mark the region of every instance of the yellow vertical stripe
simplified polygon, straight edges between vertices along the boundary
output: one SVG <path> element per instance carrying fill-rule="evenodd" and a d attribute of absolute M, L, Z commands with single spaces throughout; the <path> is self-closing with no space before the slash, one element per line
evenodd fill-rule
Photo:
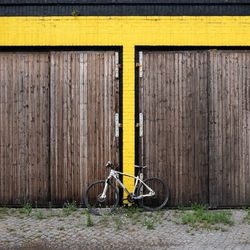
<path fill-rule="evenodd" d="M 134 57 L 135 53 L 133 44 L 129 45 L 125 45 L 123 48 L 123 172 L 127 174 L 134 175 L 135 149 L 135 116 L 135 72 Z M 124 184 L 130 193 L 133 191 L 134 183 L 134 179 L 124 176 L 123 181 Z"/>

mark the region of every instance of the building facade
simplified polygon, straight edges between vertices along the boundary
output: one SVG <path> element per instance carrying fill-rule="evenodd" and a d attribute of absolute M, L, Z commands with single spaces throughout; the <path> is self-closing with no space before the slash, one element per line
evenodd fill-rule
<path fill-rule="evenodd" d="M 121 0 L 86 1 L 46 0 L 37 1 L 27 0 L 0 1 L 0 146 L 0 204 L 17 205 L 27 201 L 36 202 L 40 205 L 53 204 L 62 204 L 66 201 L 83 201 L 83 194 L 87 186 L 96 179 L 103 179 L 107 174 L 104 165 L 110 159 L 118 168 L 129 174 L 134 174 L 134 164 L 148 165 L 145 176 L 159 176 L 168 183 L 170 190 L 170 206 L 189 205 L 194 202 L 208 204 L 212 207 L 226 207 L 250 205 L 250 112 L 250 3 L 243 0 L 210 0 L 203 1 L 195 0 L 137 1 Z M 134 181 L 124 177 L 123 182 L 132 189 Z"/>

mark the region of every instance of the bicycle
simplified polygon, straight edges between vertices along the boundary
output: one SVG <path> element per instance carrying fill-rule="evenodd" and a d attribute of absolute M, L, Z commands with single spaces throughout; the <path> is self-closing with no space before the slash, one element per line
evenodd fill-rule
<path fill-rule="evenodd" d="M 112 177 L 127 194 L 127 200 L 131 203 L 135 202 L 141 207 L 148 211 L 153 211 L 158 210 L 162 208 L 167 204 L 169 197 L 169 189 L 166 183 L 162 179 L 153 177 L 154 178 L 148 178 L 143 181 L 140 177 L 142 170 L 147 166 L 141 166 L 135 165 L 136 168 L 138 168 L 138 172 L 137 176 L 134 176 L 127 174 L 114 170 L 114 165 L 110 162 L 106 163 L 106 168 L 110 168 L 110 173 L 106 180 L 99 180 L 89 185 L 85 192 L 84 196 L 84 200 L 86 205 L 90 212 L 96 215 L 101 215 L 113 212 L 118 205 L 119 201 L 119 192 L 115 186 L 115 185 L 110 182 Z M 130 177 L 135 179 L 133 193 L 129 193 L 127 189 L 119 179 L 119 175 Z"/>

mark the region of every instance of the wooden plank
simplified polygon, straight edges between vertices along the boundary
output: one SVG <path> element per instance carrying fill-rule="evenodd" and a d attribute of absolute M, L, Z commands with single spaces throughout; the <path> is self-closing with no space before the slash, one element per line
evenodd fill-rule
<path fill-rule="evenodd" d="M 240 84 L 242 81 L 242 75 L 241 62 L 243 54 L 242 53 L 237 55 L 237 52 L 235 55 L 236 71 L 239 74 L 234 74 L 234 93 L 236 94 L 235 98 L 234 107 L 234 118 L 235 122 L 234 133 L 235 140 L 234 138 L 235 143 L 234 156 L 234 168 L 238 169 L 237 168 L 237 165 L 243 166 L 240 163 L 240 137 L 241 137 L 239 133 L 240 129 L 240 116 L 239 114 L 241 110 L 241 103 L 239 102 L 240 98 Z M 234 186 L 235 186 L 234 191 L 235 203 L 237 204 L 239 203 L 241 199 L 240 188 L 240 172 L 242 171 L 237 171 Z"/>
<path fill-rule="evenodd" d="M 85 150 L 84 139 L 85 133 L 84 129 L 87 129 L 85 124 L 84 123 L 86 119 L 85 117 L 84 119 L 85 111 L 84 107 L 85 109 L 84 100 L 85 102 L 84 95 L 84 88 L 86 83 L 84 80 L 85 75 L 84 68 L 84 59 L 87 60 L 83 57 L 85 56 L 82 52 L 78 55 L 80 56 L 79 73 L 79 81 L 80 81 L 79 85 L 80 85 L 79 95 L 80 101 L 79 99 L 80 105 L 79 113 L 80 125 L 80 146 L 79 144 L 80 151 L 79 155 L 80 159 L 80 167 L 79 171 L 80 185 L 80 197 L 83 197 L 84 194 L 83 191 L 86 188 L 85 183 L 85 179 L 84 177 L 86 166 L 85 160 L 87 156 Z"/>
<path fill-rule="evenodd" d="M 100 93 L 100 84 L 101 86 L 100 77 L 100 53 L 96 53 L 95 56 L 95 60 L 94 65 L 91 66 L 95 69 L 95 71 L 94 76 L 95 74 L 95 81 L 94 79 L 95 85 L 95 134 L 94 138 L 95 145 L 100 145 L 98 146 L 99 147 L 95 146 L 95 161 L 94 165 L 96 166 L 93 166 L 96 171 L 95 173 L 95 177 L 97 177 L 97 179 L 102 179 L 101 174 L 101 169 L 97 166 L 102 163 L 101 162 L 100 147 L 101 147 L 100 142 L 100 131 L 99 129 L 101 125 L 100 108 L 100 101 L 102 93 Z"/>
<path fill-rule="evenodd" d="M 249 71 L 250 67 L 250 53 L 247 53 L 245 64 L 245 74 L 246 78 L 244 79 L 247 80 L 242 82 L 244 83 L 245 81 L 245 85 L 243 85 L 243 96 L 244 100 L 243 105 L 243 126 L 244 134 L 247 136 L 243 137 L 245 141 L 244 145 L 243 145 L 245 153 L 244 159 L 245 159 L 243 166 L 243 175 L 245 178 L 245 189 L 243 188 L 245 194 L 242 199 L 242 203 L 245 205 L 250 203 L 250 195 L 249 197 L 250 189 L 250 138 L 250 75 Z"/>
<path fill-rule="evenodd" d="M 209 149 L 208 128 L 208 120 L 209 116 L 208 111 L 208 82 L 209 78 L 208 55 L 207 53 L 203 53 L 201 64 L 201 69 L 199 73 L 200 96 L 199 108 L 199 112 L 202 118 L 201 121 L 199 118 L 199 126 L 198 124 L 200 143 L 195 147 L 201 150 L 201 158 L 200 163 L 196 163 L 199 170 L 199 175 L 204 175 L 203 181 L 198 178 L 198 180 L 201 192 L 198 199 L 202 199 L 202 203 L 206 203 L 208 200 L 209 186 L 208 179 L 209 169 L 208 171 L 209 165 L 208 154 Z M 199 168 L 199 164 L 203 167 Z M 199 146 L 202 145 L 202 147 Z"/>
<path fill-rule="evenodd" d="M 95 61 L 94 58 L 95 54 L 89 54 L 88 57 L 88 64 L 89 68 L 88 75 L 88 143 L 88 178 L 88 185 L 92 182 L 94 181 L 95 171 L 95 166 L 94 162 L 95 158 L 95 144 L 94 139 L 95 139 L 94 135 L 96 127 L 95 120 L 94 121 L 95 115 L 95 80 L 91 77 L 94 77 L 94 65 Z"/>
<path fill-rule="evenodd" d="M 60 62 L 58 66 L 60 71 L 60 80 L 64 86 L 57 90 L 61 92 L 61 100 L 63 104 L 63 108 L 59 113 L 58 122 L 58 126 L 60 129 L 60 133 L 62 133 L 62 135 L 60 139 L 58 137 L 60 145 L 59 147 L 61 152 L 63 152 L 62 162 L 58 167 L 58 171 L 61 175 L 61 179 L 58 180 L 58 182 L 59 202 L 62 203 L 67 199 L 67 184 L 68 186 L 67 178 L 68 162 L 69 164 L 68 157 L 68 144 L 69 136 L 68 127 L 69 117 L 68 96 L 69 80 L 68 69 L 69 59 L 68 52 L 64 52 L 60 53 L 58 51 L 58 55 L 60 59 Z M 60 157 L 60 155 L 57 156 Z"/>
<path fill-rule="evenodd" d="M 20 163 L 20 146 L 19 148 L 20 142 L 20 138 L 19 129 L 21 122 L 21 121 L 19 118 L 19 107 L 21 102 L 20 89 L 20 80 L 22 80 L 21 73 L 22 75 L 21 61 L 19 55 L 15 54 L 15 56 L 17 63 L 16 79 L 17 91 L 16 93 L 17 97 L 17 112 L 16 110 L 17 118 L 17 122 L 16 133 L 15 135 L 17 139 L 17 151 L 16 149 L 17 155 L 17 195 L 17 203 L 21 204 L 19 200 L 21 196 L 20 190 L 21 182 L 20 168 L 21 170 Z"/>
<path fill-rule="evenodd" d="M 100 98 L 99 103 L 99 120 L 100 118 L 99 125 L 99 146 L 100 144 L 99 151 L 99 157 L 100 159 L 98 163 L 98 168 L 100 172 L 100 178 L 105 179 L 105 175 L 104 168 L 105 164 L 104 153 L 104 135 L 105 137 L 104 130 L 104 122 L 105 124 L 104 115 L 104 94 L 105 96 L 104 89 L 104 53 L 100 53 L 99 56 L 99 94 Z"/>
<path fill-rule="evenodd" d="M 245 187 L 244 182 L 241 181 L 245 179 L 243 172 L 245 166 L 244 165 L 244 155 L 243 150 L 244 148 L 243 143 L 244 145 L 244 140 L 243 115 L 244 98 L 243 97 L 243 88 L 242 84 L 245 80 L 246 74 L 245 75 L 245 70 L 243 70 L 242 65 L 246 65 L 245 67 L 247 67 L 246 63 L 246 54 L 242 53 L 241 57 L 239 58 L 239 62 L 238 69 L 240 73 L 239 72 L 238 92 L 239 90 L 238 103 L 239 108 L 238 115 L 239 122 L 238 125 L 238 134 L 237 136 L 239 140 L 238 159 L 238 164 L 243 167 L 241 167 L 239 173 L 238 181 L 239 195 L 240 196 L 238 202 L 245 199 Z"/>
<path fill-rule="evenodd" d="M 13 65 L 12 68 L 12 76 L 10 79 L 12 80 L 13 86 L 12 98 L 13 98 L 12 126 L 13 130 L 12 131 L 12 157 L 13 175 L 12 180 L 13 186 L 12 197 L 13 197 L 10 201 L 13 205 L 15 202 L 15 196 L 17 195 L 18 191 L 18 185 L 17 164 L 17 160 L 18 154 L 17 156 L 18 144 L 18 137 L 17 133 L 18 121 L 17 116 L 18 118 L 18 98 L 17 91 L 18 93 L 17 86 L 18 88 L 17 77 L 17 68 L 18 70 L 17 62 L 17 58 L 16 54 L 12 54 Z M 1 64 L 0 67 L 1 69 Z M 0 165 L 1 167 L 1 162 Z"/>
<path fill-rule="evenodd" d="M 74 191 L 73 199 L 76 200 L 80 197 L 80 187 L 81 183 L 80 178 L 80 132 L 80 55 L 79 51 L 76 55 L 75 64 L 76 64 L 75 69 L 76 82 L 75 91 L 75 104 L 76 102 L 75 109 L 75 120 L 76 127 L 74 135 L 75 141 L 76 141 L 74 153 L 75 153 L 75 165 L 74 172 L 75 180 L 72 184 L 72 189 L 73 187 Z M 78 185 L 75 185 L 75 181 L 76 183 Z"/>
<path fill-rule="evenodd" d="M 56 90 L 55 85 L 55 56 L 54 52 L 51 52 L 50 55 L 50 97 L 51 95 L 50 102 L 50 164 L 49 168 L 50 174 L 50 184 L 49 182 L 51 194 L 49 198 L 48 199 L 52 201 L 55 199 L 55 194 L 56 190 L 55 185 L 56 182 L 55 177 L 55 143 L 56 145 L 55 136 L 55 125 L 56 127 L 55 118 L 55 105 L 57 97 L 55 93 Z"/>
<path fill-rule="evenodd" d="M 9 148 L 9 118 L 10 114 L 8 109 L 9 105 L 9 95 L 8 97 L 9 89 L 10 89 L 8 85 L 9 83 L 8 78 L 9 72 L 8 64 L 9 58 L 6 54 L 5 60 L 6 66 L 6 71 L 4 75 L 5 87 L 4 95 L 5 103 L 5 113 L 6 111 L 5 118 L 5 122 L 4 120 L 5 126 L 5 140 L 4 159 L 6 168 L 5 171 L 5 192 L 4 196 L 6 201 L 9 197 L 9 190 L 8 186 L 10 173 L 10 168 L 6 167 L 9 165 L 9 152 L 8 154 Z"/>
<path fill-rule="evenodd" d="M 171 118 L 171 141 L 172 147 L 171 156 L 172 160 L 171 171 L 171 178 L 173 178 L 173 183 L 175 183 L 176 193 L 175 192 L 176 198 L 176 204 L 180 204 L 182 202 L 183 192 L 182 185 L 183 187 L 183 176 L 185 169 L 183 169 L 183 164 L 180 164 L 181 160 L 178 156 L 178 130 L 176 130 L 176 126 L 178 126 L 178 118 L 175 117 L 178 113 L 178 102 L 178 90 L 179 86 L 183 86 L 185 88 L 183 84 L 184 79 L 183 78 L 183 74 L 185 74 L 186 67 L 185 66 L 186 61 L 186 57 L 184 53 L 175 53 L 174 64 L 173 79 L 171 87 L 171 104 L 170 108 L 172 117 Z"/>
<path fill-rule="evenodd" d="M 166 91 L 164 91 L 166 104 L 166 108 L 165 106 L 166 112 L 165 117 L 169 117 L 169 119 L 165 119 L 166 132 L 166 138 L 163 139 L 168 143 L 164 145 L 167 147 L 167 156 L 169 160 L 167 175 L 167 179 L 170 190 L 172 193 L 170 200 L 171 203 L 177 203 L 178 198 L 176 194 L 176 190 L 178 190 L 173 187 L 178 184 L 175 180 L 175 175 L 173 174 L 175 170 L 174 167 L 174 160 L 172 157 L 173 155 L 172 150 L 174 146 L 172 138 L 172 123 L 171 125 L 172 117 L 172 92 L 171 90 L 173 85 L 175 81 L 175 67 L 179 66 L 175 63 L 179 60 L 176 60 L 177 55 L 174 53 L 166 53 L 166 60 L 165 58 L 166 68 L 170 70 L 164 70 L 166 75 L 167 80 Z"/>
<path fill-rule="evenodd" d="M 88 112 L 87 113 L 88 107 L 88 75 L 87 73 L 88 69 L 87 58 L 87 54 L 85 53 L 83 57 L 83 64 L 84 62 L 83 69 L 83 74 L 84 72 L 83 79 L 83 85 L 84 83 L 83 90 L 83 134 L 83 147 L 84 157 L 83 161 L 84 165 L 84 169 L 83 174 L 84 178 L 84 189 L 87 187 L 88 183 L 87 177 L 88 175 L 88 139 L 87 141 L 88 135 Z"/>
<path fill-rule="evenodd" d="M 4 203 L 4 196 L 3 198 L 4 190 L 3 186 L 4 180 L 4 171 L 3 154 L 4 144 L 3 140 L 4 132 L 3 119 L 0 119 L 0 167 L 1 165 L 0 172 L 0 202 L 3 203 Z M 4 90 L 3 75 L 4 73 L 3 54 L 0 54 L 0 114 L 2 118 L 4 114 L 4 110 L 3 108 L 4 104 L 4 100 L 3 96 Z"/>
<path fill-rule="evenodd" d="M 104 65 L 103 88 L 103 106 L 104 110 L 103 119 L 104 119 L 103 124 L 104 142 L 104 148 L 103 152 L 104 156 L 104 165 L 109 159 L 109 136 L 107 136 L 109 133 L 109 127 L 107 122 L 109 117 L 109 88 L 110 90 L 109 84 L 110 82 L 108 76 L 109 69 L 108 65 L 109 59 L 109 55 L 106 53 L 104 53 Z M 107 172 L 104 173 L 107 174 Z"/>
<path fill-rule="evenodd" d="M 5 84 L 6 86 L 5 79 L 6 66 L 5 59 L 5 54 L 1 54 L 0 60 L 1 66 L 1 73 L 0 77 L 1 85 L 1 91 L 0 95 L 1 99 L 1 115 L 2 119 L 0 120 L 1 132 L 1 155 L 0 153 L 1 161 L 1 177 L 0 175 L 1 181 L 1 202 L 4 204 L 6 202 L 5 191 L 5 170 L 6 166 L 5 161 L 5 135 L 4 131 L 5 127 L 5 113 L 6 115 L 5 108 L 5 101 L 6 103 L 5 96 Z"/>
<path fill-rule="evenodd" d="M 230 87 L 229 91 L 230 105 L 230 125 L 231 123 L 230 130 L 230 140 L 231 138 L 230 147 L 230 177 L 229 182 L 231 198 L 233 203 L 236 203 L 235 189 L 236 189 L 235 183 L 235 179 L 237 178 L 238 173 L 237 168 L 235 164 L 235 151 L 238 150 L 238 146 L 236 142 L 235 132 L 237 119 L 235 116 L 235 113 L 237 110 L 238 105 L 235 104 L 236 100 L 238 97 L 234 87 L 237 74 L 236 72 L 237 68 L 237 61 L 235 60 L 237 56 L 238 55 L 234 52 L 230 54 L 229 59 L 229 69 L 230 83 L 229 87 Z"/>

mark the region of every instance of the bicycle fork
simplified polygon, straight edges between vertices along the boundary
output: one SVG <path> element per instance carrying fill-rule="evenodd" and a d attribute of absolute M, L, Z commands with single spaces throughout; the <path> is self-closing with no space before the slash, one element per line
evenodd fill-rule
<path fill-rule="evenodd" d="M 107 191 L 109 178 L 105 180 L 105 184 L 104 189 L 100 197 L 102 199 L 106 199 L 106 193 Z"/>

